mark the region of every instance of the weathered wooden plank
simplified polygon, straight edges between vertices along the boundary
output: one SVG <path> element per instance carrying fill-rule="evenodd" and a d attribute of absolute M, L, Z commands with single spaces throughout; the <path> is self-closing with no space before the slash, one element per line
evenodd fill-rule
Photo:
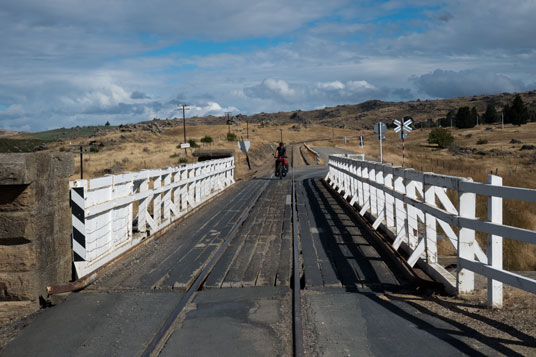
<path fill-rule="evenodd" d="M 281 237 L 282 221 L 274 221 L 271 225 L 268 234 L 268 248 L 263 260 L 263 262 L 258 275 L 256 285 L 259 286 L 275 286 L 279 259 L 281 248 Z M 274 201 L 268 213 L 269 214 L 275 214 L 280 208 L 276 205 L 277 201 Z"/>
<path fill-rule="evenodd" d="M 322 277 L 318 263 L 318 258 L 315 250 L 313 246 L 313 242 L 311 232 L 311 225 L 307 213 L 306 205 L 308 204 L 303 187 L 303 182 L 297 186 L 298 198 L 298 215 L 300 231 L 300 237 L 302 249 L 303 263 L 305 283 L 305 287 L 319 287 L 323 285 Z"/>
<path fill-rule="evenodd" d="M 267 203 L 268 200 L 272 199 L 273 189 L 270 184 L 265 194 L 259 199 L 258 204 L 254 209 L 256 214 L 251 217 L 251 227 L 240 250 L 233 261 L 221 286 L 224 287 L 242 287 L 242 280 L 247 269 L 255 252 L 255 249 L 258 242 L 258 238 L 267 223 L 266 216 L 263 209 Z"/>
<path fill-rule="evenodd" d="M 312 243 L 315 250 L 322 277 L 323 283 L 325 287 L 340 287 L 341 283 L 337 276 L 336 269 L 329 255 L 332 246 L 328 244 L 329 238 L 324 230 L 326 226 L 326 218 L 320 207 L 320 198 L 317 186 L 313 180 L 307 180 L 304 184 L 305 191 L 308 199 L 307 212 L 311 226 L 311 228 L 315 228 L 315 230 L 311 232 Z"/>

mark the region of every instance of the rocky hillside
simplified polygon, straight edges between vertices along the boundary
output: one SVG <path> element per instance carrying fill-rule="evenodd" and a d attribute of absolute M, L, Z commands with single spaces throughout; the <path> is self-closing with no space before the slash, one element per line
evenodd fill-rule
<path fill-rule="evenodd" d="M 376 122 L 380 120 L 388 122 L 408 116 L 412 117 L 416 123 L 421 123 L 444 118 L 450 110 L 456 110 L 461 106 L 475 107 L 479 113 L 483 113 L 488 103 L 496 106 L 498 112 L 507 103 L 512 103 L 516 93 L 502 93 L 504 94 L 454 98 L 439 100 L 420 100 L 405 102 L 386 102 L 378 100 L 372 100 L 353 105 L 341 105 L 317 110 L 270 113 L 260 113 L 248 116 L 239 114 L 232 120 L 239 121 L 248 121 L 252 123 L 261 123 L 265 126 L 287 124 L 307 125 L 312 124 L 352 129 L 371 129 Z M 220 124 L 225 123 L 225 119 L 221 117 L 208 116 L 187 120 L 191 124 Z M 536 91 L 520 93 L 524 103 L 536 109 Z"/>

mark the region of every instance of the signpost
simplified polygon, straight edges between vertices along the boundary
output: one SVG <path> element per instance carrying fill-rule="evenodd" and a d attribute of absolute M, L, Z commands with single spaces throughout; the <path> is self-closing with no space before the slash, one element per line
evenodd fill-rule
<path fill-rule="evenodd" d="M 384 123 L 380 122 L 379 122 L 375 124 L 374 128 L 374 132 L 378 134 L 376 138 L 379 140 L 380 144 L 380 163 L 383 163 L 382 142 L 384 139 L 385 141 L 385 137 L 384 135 L 387 129 L 386 125 Z"/>
<path fill-rule="evenodd" d="M 407 132 L 408 133 L 412 131 L 412 129 L 410 126 L 412 123 L 412 119 L 409 119 L 405 120 L 401 120 L 403 121 L 395 120 L 394 122 L 395 126 L 394 131 L 399 134 L 400 139 L 401 137 L 402 145 L 402 154 L 403 158 L 402 167 L 404 167 L 405 161 L 405 144 L 404 140 L 407 136 Z"/>
<path fill-rule="evenodd" d="M 359 136 L 359 139 L 360 147 L 364 147 L 364 138 L 363 136 Z"/>
<path fill-rule="evenodd" d="M 244 141 L 242 136 L 241 139 L 237 144 L 238 144 L 238 148 L 244 153 L 245 153 L 248 166 L 249 170 L 251 170 L 251 168 L 248 153 L 250 146 L 250 141 Z"/>

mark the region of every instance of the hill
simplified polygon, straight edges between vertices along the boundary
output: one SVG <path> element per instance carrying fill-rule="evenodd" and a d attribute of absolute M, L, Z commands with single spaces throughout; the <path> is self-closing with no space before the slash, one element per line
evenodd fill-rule
<path fill-rule="evenodd" d="M 464 106 L 475 107 L 479 114 L 484 113 L 488 104 L 494 105 L 499 113 L 505 104 L 511 104 L 516 94 L 520 95 L 526 105 L 536 110 L 536 90 L 523 93 L 505 93 L 494 95 L 486 95 L 435 100 L 419 100 L 404 102 L 386 102 L 378 100 L 371 100 L 359 104 L 343 105 L 308 111 L 297 110 L 292 112 L 260 113 L 247 116 L 238 114 L 234 119 L 240 121 L 247 121 L 251 123 L 262 123 L 266 125 L 303 124 L 313 124 L 339 128 L 355 129 L 372 129 L 374 124 L 380 120 L 388 123 L 406 116 L 412 117 L 417 126 L 426 125 L 431 121 L 435 121 L 446 116 L 448 112 Z M 224 119 L 220 117 L 209 116 L 193 118 L 188 122 L 191 124 L 195 123 L 208 125 L 221 124 Z"/>

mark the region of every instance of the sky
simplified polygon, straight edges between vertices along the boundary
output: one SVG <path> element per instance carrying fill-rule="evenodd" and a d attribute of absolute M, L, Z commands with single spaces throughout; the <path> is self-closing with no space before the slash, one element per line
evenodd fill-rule
<path fill-rule="evenodd" d="M 354 104 L 373 99 L 396 101 L 431 99 L 535 90 L 536 83 L 536 0 L 474 0 L 470 1 L 402 0 L 272 0 L 184 1 L 162 0 L 143 1 L 135 0 L 1 0 L 0 5 L 0 129 L 35 131 L 55 128 L 110 123 L 115 125 L 159 118 L 181 117 L 177 104 L 189 104 L 187 116 L 222 115 L 227 112 L 248 114 L 313 109 L 344 104 Z"/>

